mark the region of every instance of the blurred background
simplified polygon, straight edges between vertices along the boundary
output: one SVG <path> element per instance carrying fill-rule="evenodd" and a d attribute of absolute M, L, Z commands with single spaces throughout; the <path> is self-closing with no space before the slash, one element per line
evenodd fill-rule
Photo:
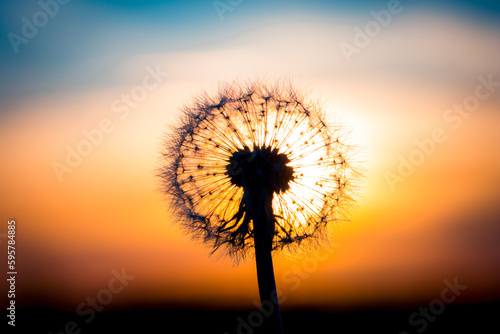
<path fill-rule="evenodd" d="M 282 306 L 285 333 L 314 332 L 359 333 L 370 331 L 400 333 L 440 333 L 467 328 L 480 333 L 499 326 L 495 318 L 500 310 L 500 9 L 499 1 L 296 1 L 83 1 L 44 0 L 38 1 L 0 1 L 0 215 L 1 260 L 7 262 L 7 221 L 15 218 L 17 229 L 16 329 L 20 331 L 103 333 L 117 331 L 182 328 L 185 333 L 248 333 L 259 330 L 252 326 L 259 299 L 254 264 L 251 259 L 236 266 L 228 259 L 209 256 L 210 248 L 194 242 L 178 228 L 168 211 L 156 175 L 164 132 L 177 121 L 180 108 L 201 91 L 215 92 L 223 82 L 256 78 L 289 80 L 323 102 L 330 116 L 347 124 L 367 172 L 349 222 L 338 227 L 335 242 L 325 249 L 294 257 L 275 256 L 275 276 L 283 298 Z M 2 307 L 7 307 L 7 269 L 2 269 Z"/>

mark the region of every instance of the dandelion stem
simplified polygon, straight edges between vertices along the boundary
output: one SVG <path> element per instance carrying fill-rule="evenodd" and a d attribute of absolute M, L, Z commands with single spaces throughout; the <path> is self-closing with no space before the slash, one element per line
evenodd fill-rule
<path fill-rule="evenodd" d="M 283 333 L 278 299 L 271 252 L 272 250 L 272 243 L 274 235 L 275 219 L 272 208 L 272 203 L 273 193 L 265 189 L 253 189 L 250 193 L 250 199 L 253 213 L 255 252 L 258 286 L 263 313 L 267 318 L 264 322 L 264 333 Z"/>

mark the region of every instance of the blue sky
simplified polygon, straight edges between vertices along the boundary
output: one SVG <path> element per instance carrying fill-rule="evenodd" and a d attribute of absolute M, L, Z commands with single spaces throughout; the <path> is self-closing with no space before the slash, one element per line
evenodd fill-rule
<path fill-rule="evenodd" d="M 224 20 L 220 19 L 212 1 L 83 1 L 73 0 L 61 6 L 58 12 L 25 44 L 19 44 L 17 54 L 7 34 L 12 33 L 21 35 L 24 16 L 30 20 L 41 10 L 38 1 L 0 1 L 0 70 L 2 74 L 0 81 L 0 96 L 7 98 L 85 87 L 95 87 L 112 83 L 111 78 L 106 76 L 107 71 L 124 58 L 140 54 L 213 48 L 228 40 L 237 40 L 239 35 L 258 29 L 262 29 L 290 18 L 312 20 L 334 21 L 340 18 L 352 17 L 354 24 L 368 20 L 370 11 L 384 8 L 388 1 L 365 0 L 353 2 L 339 1 L 240 1 L 232 10 L 224 13 Z M 493 25 L 500 19 L 500 1 L 442 1 L 437 4 L 430 1 L 401 1 L 413 10 L 455 16 L 478 25 Z"/>

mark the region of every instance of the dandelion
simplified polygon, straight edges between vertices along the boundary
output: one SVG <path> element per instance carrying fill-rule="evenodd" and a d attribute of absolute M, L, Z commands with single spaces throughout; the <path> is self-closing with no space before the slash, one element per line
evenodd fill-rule
<path fill-rule="evenodd" d="M 270 86 L 257 82 L 242 86 L 237 83 L 225 85 L 216 96 L 201 94 L 191 105 L 184 107 L 179 126 L 169 133 L 164 148 L 160 173 L 164 189 L 181 224 L 198 239 L 210 245 L 213 252 L 226 253 L 238 260 L 255 253 L 261 302 L 272 299 L 272 294 L 276 292 L 271 253 L 277 250 L 293 251 L 296 247 L 320 240 L 327 228 L 343 219 L 345 209 L 352 201 L 352 177 L 355 173 L 350 164 L 350 148 L 345 142 L 345 133 L 341 126 L 328 124 L 322 109 L 316 102 L 308 100 L 290 86 L 277 84 Z M 282 332 L 278 303 L 274 297 L 276 307 L 267 325 L 276 332 Z"/>

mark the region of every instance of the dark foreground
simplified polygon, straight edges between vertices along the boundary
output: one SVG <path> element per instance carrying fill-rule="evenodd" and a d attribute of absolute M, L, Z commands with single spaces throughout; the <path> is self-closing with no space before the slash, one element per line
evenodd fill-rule
<path fill-rule="evenodd" d="M 186 333 L 251 334 L 260 333 L 258 324 L 261 316 L 253 310 L 217 310 L 158 308 L 125 310 L 121 311 L 96 313 L 94 318 L 90 320 L 90 315 L 80 316 L 74 313 L 40 307 L 31 307 L 17 310 L 15 331 L 7 325 L 6 314 L 2 315 L 3 322 L 2 327 L 9 333 L 79 334 L 88 333 Z M 393 333 L 397 334 L 410 333 L 500 333 L 500 301 L 491 303 L 456 305 L 447 305 L 444 310 L 437 310 L 439 314 L 414 315 L 420 308 L 356 310 L 347 311 L 283 310 L 283 323 L 285 334 L 300 333 Z M 413 315 L 412 325 L 408 320 Z"/>

